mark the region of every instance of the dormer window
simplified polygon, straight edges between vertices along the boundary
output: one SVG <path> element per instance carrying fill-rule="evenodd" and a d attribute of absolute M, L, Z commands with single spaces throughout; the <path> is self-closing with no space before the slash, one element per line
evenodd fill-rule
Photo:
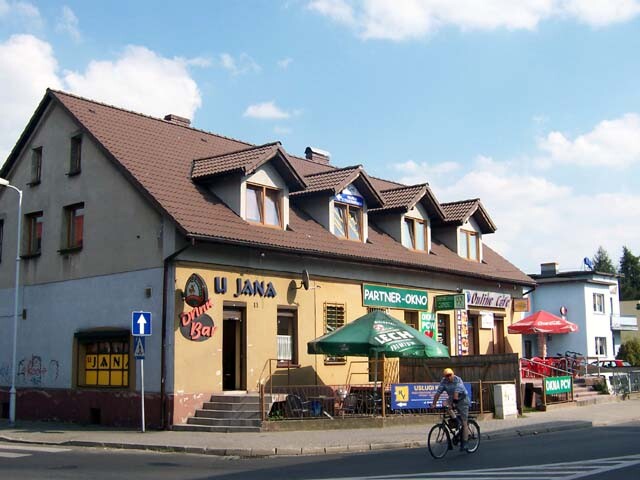
<path fill-rule="evenodd" d="M 351 240 L 362 241 L 362 208 L 351 205 L 334 202 L 334 233 L 337 237 L 350 239 Z"/>
<path fill-rule="evenodd" d="M 259 223 L 264 225 L 278 227 L 282 227 L 281 203 L 279 190 L 259 185 L 247 184 L 246 189 L 246 219 L 251 222 Z"/>
<path fill-rule="evenodd" d="M 479 261 L 480 255 L 480 241 L 479 234 L 476 232 L 464 230 L 461 229 L 459 233 L 459 253 L 461 257 L 466 258 L 470 260 Z"/>
<path fill-rule="evenodd" d="M 403 223 L 403 229 L 402 240 L 403 246 L 410 249 L 422 251 L 428 251 L 428 227 L 425 222 L 417 219 L 405 217 Z"/>

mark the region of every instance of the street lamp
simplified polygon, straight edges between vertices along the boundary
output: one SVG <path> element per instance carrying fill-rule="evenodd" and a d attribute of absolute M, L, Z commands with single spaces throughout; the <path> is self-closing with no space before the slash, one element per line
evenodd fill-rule
<path fill-rule="evenodd" d="M 17 336 L 18 318 L 19 286 L 20 264 L 20 246 L 22 210 L 22 191 L 10 184 L 8 180 L 0 177 L 0 187 L 4 186 L 14 190 L 18 193 L 19 198 L 18 205 L 18 223 L 17 234 L 16 267 L 15 276 L 14 309 L 13 340 L 12 367 L 12 377 L 10 391 L 10 424 L 15 424 L 16 398 L 16 389 L 15 385 L 16 381 Z"/>

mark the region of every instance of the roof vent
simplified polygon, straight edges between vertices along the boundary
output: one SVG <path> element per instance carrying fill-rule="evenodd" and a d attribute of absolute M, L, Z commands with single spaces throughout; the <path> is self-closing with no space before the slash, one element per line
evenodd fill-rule
<path fill-rule="evenodd" d="M 184 117 L 179 116 L 174 114 L 169 114 L 164 117 L 164 121 L 165 120 L 169 122 L 181 125 L 188 126 L 191 124 L 190 120 Z"/>
<path fill-rule="evenodd" d="M 306 159 L 314 161 L 321 163 L 327 164 L 329 163 L 331 154 L 329 152 L 319 149 L 315 147 L 307 147 L 305 150 L 305 155 Z"/>
<path fill-rule="evenodd" d="M 558 270 L 559 264 L 555 262 L 548 262 L 550 263 L 545 263 L 541 264 L 541 274 L 544 275 L 556 275 L 558 274 Z"/>

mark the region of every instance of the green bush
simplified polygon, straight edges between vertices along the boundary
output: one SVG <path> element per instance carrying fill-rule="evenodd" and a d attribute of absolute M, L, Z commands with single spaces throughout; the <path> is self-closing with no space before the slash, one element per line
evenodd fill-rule
<path fill-rule="evenodd" d="M 628 361 L 631 365 L 636 366 L 640 366 L 640 339 L 634 338 L 623 343 L 620 347 L 616 358 L 622 360 Z"/>

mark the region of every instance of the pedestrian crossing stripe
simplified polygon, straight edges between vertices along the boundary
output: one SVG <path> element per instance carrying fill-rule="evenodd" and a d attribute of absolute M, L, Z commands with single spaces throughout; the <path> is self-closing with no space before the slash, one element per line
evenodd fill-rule
<path fill-rule="evenodd" d="M 599 474 L 640 464 L 640 454 L 634 455 L 549 464 L 510 467 L 473 470 L 430 472 L 406 474 L 392 474 L 379 476 L 335 477 L 331 480 L 475 480 L 479 478 L 486 480 L 512 480 L 533 479 L 556 480 L 575 480 L 586 477 L 595 476 Z"/>
<path fill-rule="evenodd" d="M 32 445 L 26 446 L 18 445 L 0 444 L 0 458 L 20 458 L 33 455 L 35 453 L 60 453 L 70 451 L 68 448 L 63 448 L 39 446 Z"/>

